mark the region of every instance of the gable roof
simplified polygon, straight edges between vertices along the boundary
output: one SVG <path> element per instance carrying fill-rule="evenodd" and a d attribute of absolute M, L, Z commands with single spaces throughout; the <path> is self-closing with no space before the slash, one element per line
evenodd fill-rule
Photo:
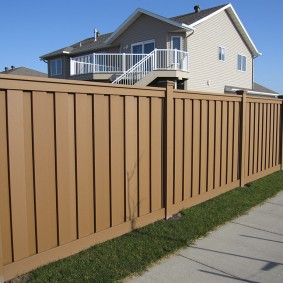
<path fill-rule="evenodd" d="M 45 73 L 34 70 L 29 68 L 23 67 L 20 67 L 16 68 L 10 69 L 6 71 L 0 72 L 0 74 L 18 75 L 26 76 L 43 77 L 47 77 L 49 76 Z"/>
<path fill-rule="evenodd" d="M 253 84 L 253 90 L 257 92 L 269 93 L 274 94 L 278 94 L 278 92 L 276 92 L 266 87 L 255 82 Z"/>
<path fill-rule="evenodd" d="M 40 57 L 42 59 L 46 59 L 64 54 L 69 54 L 73 55 L 85 52 L 89 52 L 93 51 L 97 49 L 110 47 L 112 42 L 120 35 L 139 17 L 143 14 L 154 18 L 167 23 L 176 27 L 176 28 L 191 31 L 195 30 L 196 26 L 223 11 L 226 10 L 232 21 L 248 47 L 254 58 L 261 55 L 258 51 L 250 37 L 239 18 L 231 4 L 222 5 L 203 10 L 197 13 L 193 12 L 193 13 L 186 14 L 169 18 L 164 17 L 140 8 L 133 13 L 112 33 L 103 34 L 98 37 L 96 42 L 92 37 L 67 47 L 58 50 L 47 54 Z"/>

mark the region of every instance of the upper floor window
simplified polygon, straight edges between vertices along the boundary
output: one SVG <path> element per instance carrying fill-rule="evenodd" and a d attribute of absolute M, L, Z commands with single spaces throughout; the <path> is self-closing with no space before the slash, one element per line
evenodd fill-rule
<path fill-rule="evenodd" d="M 219 47 L 219 52 L 218 50 L 219 54 L 218 55 L 219 61 L 221 61 L 225 62 L 225 48 L 221 47 Z"/>
<path fill-rule="evenodd" d="M 152 52 L 154 50 L 155 46 L 155 41 L 153 40 L 148 40 L 150 41 L 141 42 L 132 44 L 132 53 L 137 54 L 148 54 Z"/>
<path fill-rule="evenodd" d="M 56 60 L 51 60 L 51 76 L 61 75 L 62 73 L 62 59 L 54 59 Z"/>
<path fill-rule="evenodd" d="M 183 50 L 182 49 L 182 37 L 180 36 L 172 36 L 171 39 L 171 49 Z"/>
<path fill-rule="evenodd" d="M 237 68 L 240 72 L 241 71 L 245 72 L 246 70 L 246 56 L 239 54 L 238 53 Z"/>

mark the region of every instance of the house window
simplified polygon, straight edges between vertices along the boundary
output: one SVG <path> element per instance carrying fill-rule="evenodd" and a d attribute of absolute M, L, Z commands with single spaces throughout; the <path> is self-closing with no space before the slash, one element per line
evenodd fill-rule
<path fill-rule="evenodd" d="M 219 47 L 219 56 L 218 54 L 219 61 L 221 61 L 225 62 L 225 48 L 221 47 Z"/>
<path fill-rule="evenodd" d="M 182 37 L 180 36 L 172 36 L 171 39 L 171 49 L 183 50 L 182 49 Z"/>
<path fill-rule="evenodd" d="M 137 54 L 148 54 L 154 50 L 155 46 L 155 42 L 154 40 L 150 40 L 150 41 L 141 42 L 133 44 L 132 45 L 132 53 Z"/>
<path fill-rule="evenodd" d="M 237 67 L 239 71 L 241 71 L 245 72 L 246 70 L 246 56 L 238 54 Z"/>
<path fill-rule="evenodd" d="M 56 60 L 51 60 L 51 76 L 61 75 L 62 73 L 62 59 L 54 59 Z"/>

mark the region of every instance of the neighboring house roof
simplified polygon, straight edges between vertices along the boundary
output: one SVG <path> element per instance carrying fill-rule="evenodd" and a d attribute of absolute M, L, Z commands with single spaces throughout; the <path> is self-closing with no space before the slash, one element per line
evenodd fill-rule
<path fill-rule="evenodd" d="M 0 72 L 0 74 L 18 75 L 26 76 L 43 77 L 47 77 L 49 76 L 45 73 L 41 72 L 28 68 L 24 67 L 20 67 L 16 68 L 13 67 L 13 68 L 6 70 L 2 72 Z"/>
<path fill-rule="evenodd" d="M 253 90 L 257 92 L 269 93 L 274 94 L 278 94 L 278 93 L 266 87 L 254 82 L 253 86 Z"/>
<path fill-rule="evenodd" d="M 144 14 L 162 21 L 172 25 L 179 29 L 190 30 L 194 30 L 197 25 L 205 21 L 223 11 L 226 10 L 231 19 L 238 30 L 243 39 L 246 43 L 254 57 L 261 55 L 258 51 L 251 39 L 231 4 L 226 4 L 215 7 L 199 11 L 198 13 L 195 12 L 174 17 L 171 18 L 167 18 L 139 8 L 133 13 L 117 28 L 115 32 L 101 35 L 97 39 L 97 41 L 94 41 L 93 37 L 84 40 L 80 42 L 70 46 L 63 48 L 51 53 L 41 56 L 41 59 L 47 59 L 64 54 L 65 53 L 73 55 L 85 52 L 90 52 L 100 48 L 104 48 L 108 46 L 134 22 L 140 15 Z"/>

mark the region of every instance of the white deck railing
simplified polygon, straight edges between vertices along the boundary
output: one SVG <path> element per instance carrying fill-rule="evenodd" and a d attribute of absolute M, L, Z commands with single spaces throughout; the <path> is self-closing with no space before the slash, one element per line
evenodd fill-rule
<path fill-rule="evenodd" d="M 70 65 L 71 63 L 70 70 L 70 74 L 71 76 L 75 75 L 79 75 L 92 73 L 123 73 L 125 72 L 143 58 L 148 54 L 137 54 L 115 53 L 94 53 L 94 54 L 82 56 L 74 58 L 71 58 Z"/>
<path fill-rule="evenodd" d="M 172 70 L 189 72 L 189 56 L 188 52 L 180 51 L 176 49 L 175 50 L 169 49 L 155 49 L 149 54 L 136 54 L 114 53 L 98 53 L 72 58 L 70 64 L 71 64 L 70 71 L 71 76 L 75 75 L 90 74 L 101 73 L 122 74 L 112 83 L 117 83 L 134 84 L 143 78 L 150 72 L 156 70 Z"/>
<path fill-rule="evenodd" d="M 189 72 L 189 56 L 188 52 L 180 51 L 176 49 L 175 50 L 165 49 L 156 49 L 150 53 L 131 68 L 115 80 L 112 84 L 128 84 L 132 85 L 144 78 L 148 74 L 153 71 L 162 70 L 169 70 L 182 71 Z"/>

